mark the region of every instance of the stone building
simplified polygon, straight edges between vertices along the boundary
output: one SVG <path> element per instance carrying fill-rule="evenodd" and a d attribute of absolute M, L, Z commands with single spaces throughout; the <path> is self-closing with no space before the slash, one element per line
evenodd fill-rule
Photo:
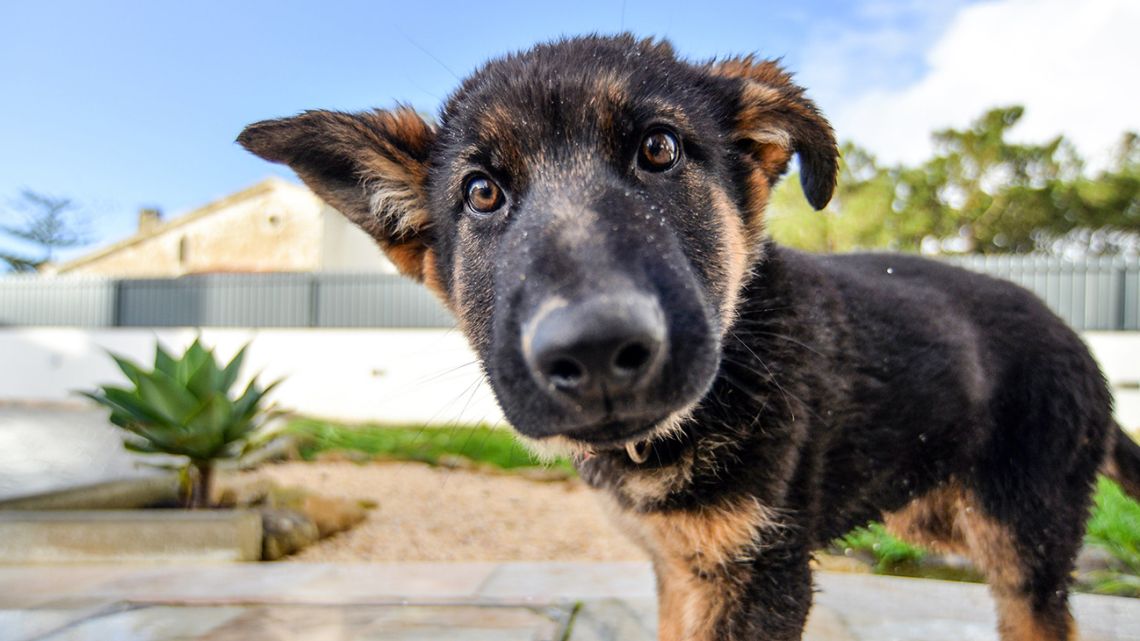
<path fill-rule="evenodd" d="M 166 222 L 156 210 L 141 210 L 137 234 L 67 262 L 45 266 L 41 271 L 51 274 L 88 275 L 123 277 L 170 277 L 198 273 L 239 272 L 302 272 L 323 271 L 396 272 L 370 238 L 304 187 L 274 177 Z"/>

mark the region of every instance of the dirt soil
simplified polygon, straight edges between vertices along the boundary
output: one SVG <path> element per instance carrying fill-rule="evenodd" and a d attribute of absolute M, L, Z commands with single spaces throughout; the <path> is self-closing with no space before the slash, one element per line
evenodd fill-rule
<path fill-rule="evenodd" d="M 515 474 L 496 474 L 472 470 L 439 468 L 417 463 L 289 462 L 267 465 L 242 475 L 248 480 L 261 477 L 281 486 L 297 486 L 321 495 L 376 503 L 365 521 L 352 530 L 333 536 L 288 558 L 294 561 L 324 562 L 329 561 L 607 561 L 646 560 L 646 556 L 610 524 L 593 492 L 577 479 L 551 482 L 534 481 Z"/>

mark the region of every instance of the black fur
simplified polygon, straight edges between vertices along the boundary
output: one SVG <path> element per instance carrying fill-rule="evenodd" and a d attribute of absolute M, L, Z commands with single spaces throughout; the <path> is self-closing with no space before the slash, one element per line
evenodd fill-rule
<path fill-rule="evenodd" d="M 702 639 L 798 639 L 811 602 L 810 552 L 849 530 L 952 488 L 967 497 L 990 538 L 974 551 L 985 560 L 1003 610 L 1004 638 L 1024 638 L 1026 628 L 1061 640 L 1071 633 L 1065 597 L 1096 474 L 1104 465 L 1134 494 L 1140 486 L 1140 449 L 1114 425 L 1107 386 L 1083 342 L 1036 298 L 1011 284 L 918 258 L 893 255 L 814 256 L 775 246 L 761 234 L 764 198 L 792 154 L 799 154 L 809 200 L 822 208 L 834 188 L 836 153 L 830 126 L 778 66 L 745 59 L 695 65 L 677 59 L 668 44 L 622 37 L 568 39 L 490 63 L 468 79 L 446 104 L 438 128 L 402 140 L 407 126 L 366 113 L 356 125 L 320 112 L 251 126 L 240 142 L 264 157 L 293 164 L 312 187 L 363 225 L 391 253 L 406 247 L 400 268 L 427 281 L 457 314 L 513 426 L 536 440 L 560 435 L 590 450 L 576 461 L 586 482 L 610 493 L 630 517 L 680 518 L 755 499 L 770 516 L 738 556 L 712 570 L 694 562 L 694 577 L 724 604 Z M 566 305 L 632 293 L 659 301 L 668 331 L 668 353 L 661 371 L 640 387 L 595 405 L 557 395 L 532 374 L 524 357 L 527 330 L 553 300 Z M 635 163 L 642 136 L 659 125 L 672 128 L 683 143 L 683 161 L 668 171 L 648 174 Z M 492 214 L 474 214 L 463 203 L 463 183 L 476 171 L 501 185 L 506 205 Z M 922 525 L 952 541 L 963 538 L 950 513 Z M 657 493 L 631 490 L 633 478 L 662 480 Z M 385 188 L 396 195 L 371 214 L 369 206 Z M 640 463 L 623 446 L 633 443 L 649 457 Z"/>

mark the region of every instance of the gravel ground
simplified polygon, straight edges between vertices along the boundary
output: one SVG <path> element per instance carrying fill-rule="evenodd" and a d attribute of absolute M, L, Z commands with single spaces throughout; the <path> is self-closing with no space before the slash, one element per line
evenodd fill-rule
<path fill-rule="evenodd" d="M 261 477 L 283 486 L 299 486 L 321 495 L 373 501 L 379 506 L 369 512 L 367 520 L 350 531 L 333 536 L 289 558 L 296 561 L 604 561 L 643 560 L 647 557 L 609 523 L 592 492 L 578 480 L 550 482 L 533 481 L 516 475 L 494 474 L 470 470 L 438 468 L 416 463 L 289 462 L 264 466 L 244 475 L 247 479 Z"/>

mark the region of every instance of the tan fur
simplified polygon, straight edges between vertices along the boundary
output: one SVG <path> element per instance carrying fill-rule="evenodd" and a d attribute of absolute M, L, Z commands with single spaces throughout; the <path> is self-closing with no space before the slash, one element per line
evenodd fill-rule
<path fill-rule="evenodd" d="M 378 242 L 401 273 L 422 281 L 425 246 L 421 237 L 430 224 L 426 192 L 427 166 L 422 160 L 434 137 L 434 130 L 412 109 L 400 108 L 390 111 L 376 111 L 356 118 L 335 116 L 337 125 L 332 134 L 353 142 L 350 147 L 359 163 L 359 179 L 368 195 L 367 208 L 361 211 L 351 202 L 345 202 L 341 193 L 324 189 L 320 181 L 306 181 L 315 190 L 358 224 Z M 399 139 L 404 148 L 392 143 Z"/>
<path fill-rule="evenodd" d="M 650 509 L 667 499 L 669 495 L 686 487 L 692 481 L 692 472 L 696 457 L 694 452 L 688 451 L 677 461 L 671 465 L 658 467 L 650 466 L 629 470 L 621 479 L 621 484 L 615 489 L 626 501 L 642 510 Z M 649 447 L 648 456 L 653 457 L 652 448 L 655 442 L 679 433 L 684 422 L 688 420 L 696 406 L 695 402 L 675 412 L 655 427 L 645 440 Z"/>
<path fill-rule="evenodd" d="M 458 327 L 466 337 L 475 336 L 480 323 L 486 323 L 485 314 L 481 314 L 481 310 L 473 310 L 467 301 L 468 295 L 468 281 L 464 276 L 469 255 L 467 252 L 472 241 L 467 227 L 468 223 L 464 219 L 461 223 L 459 235 L 460 248 L 452 254 L 453 263 L 452 272 L 452 308 L 457 311 L 456 315 Z M 477 255 L 473 260 L 478 261 Z"/>
<path fill-rule="evenodd" d="M 994 595 L 999 614 L 998 628 L 1002 641 L 1072 641 L 1076 640 L 1075 625 L 1071 617 L 1067 615 L 1069 633 L 1064 636 L 1058 636 L 1055 631 L 1044 626 L 1038 617 L 1034 615 L 1030 603 L 1023 595 L 1017 594 L 1006 595 L 995 591 Z"/>
<path fill-rule="evenodd" d="M 1105 448 L 1106 455 L 1104 460 L 1100 469 L 1100 474 L 1108 477 L 1120 483 L 1122 481 L 1119 467 L 1118 467 L 1114 453 L 1120 434 L 1120 430 L 1109 430 Z"/>
<path fill-rule="evenodd" d="M 752 55 L 735 57 L 719 61 L 710 66 L 710 72 L 714 74 L 727 77 L 746 78 L 774 88 L 784 88 L 793 87 L 791 75 L 782 69 L 776 61 L 768 60 L 757 61 Z"/>
<path fill-rule="evenodd" d="M 756 61 L 751 56 L 721 61 L 710 66 L 708 70 L 715 75 L 742 80 L 741 103 L 733 133 L 734 140 L 750 149 L 754 170 L 748 180 L 750 219 L 757 221 L 756 232 L 762 232 L 763 215 L 772 186 L 786 172 L 791 156 L 811 130 L 829 132 L 830 128 L 810 103 L 803 98 L 803 90 L 792 83 L 791 76 L 772 61 Z"/>
<path fill-rule="evenodd" d="M 913 501 L 899 511 L 886 515 L 884 521 L 889 531 L 900 538 L 929 549 L 965 555 L 975 562 L 996 589 L 1018 589 L 1023 584 L 1024 574 L 1014 540 L 1007 527 L 987 516 L 981 509 L 972 495 L 957 485 L 948 485 L 933 491 Z"/>
<path fill-rule="evenodd" d="M 659 641 L 714 641 L 716 632 L 715 624 L 722 616 L 732 596 L 715 584 L 694 576 L 681 560 L 669 558 L 657 565 L 656 570 L 660 576 L 659 583 L 662 590 L 659 596 Z"/>
<path fill-rule="evenodd" d="M 884 522 L 889 532 L 898 537 L 919 546 L 929 549 L 948 553 L 963 554 L 967 552 L 963 527 L 964 523 L 959 520 L 959 513 L 965 507 L 961 503 L 963 498 L 961 490 L 956 486 L 952 486 L 938 489 L 910 502 L 899 511 L 885 515 Z"/>
<path fill-rule="evenodd" d="M 419 280 L 423 280 L 424 257 L 426 248 L 421 243 L 403 243 L 385 246 L 384 251 L 389 259 L 401 273 Z"/>
<path fill-rule="evenodd" d="M 573 460 L 579 460 L 593 454 L 592 448 L 584 443 L 560 435 L 537 439 L 529 437 L 520 433 L 515 433 L 516 438 L 534 455 L 541 461 L 548 463 L 555 461 L 561 458 L 569 458 Z"/>
<path fill-rule="evenodd" d="M 434 131 L 411 109 L 401 108 L 390 111 L 378 111 L 369 115 L 366 121 L 373 129 L 358 126 L 355 132 L 370 144 L 361 147 L 365 152 L 360 157 L 364 170 L 361 179 L 370 192 L 369 204 L 373 216 L 388 225 L 388 234 L 397 237 L 415 234 L 429 223 L 426 193 L 427 165 L 418 158 L 412 157 L 392 144 L 390 140 L 398 140 L 426 155 L 426 149 L 434 138 Z"/>
<path fill-rule="evenodd" d="M 724 261 L 724 301 L 721 311 L 721 330 L 723 336 L 733 324 L 737 311 L 738 298 L 750 265 L 754 262 L 759 245 L 763 222 L 756 223 L 760 229 L 746 231 L 739 212 L 731 203 L 727 195 L 720 189 L 713 191 L 714 207 L 721 217 L 721 231 L 724 243 L 721 255 Z"/>
<path fill-rule="evenodd" d="M 770 187 L 785 172 L 793 150 L 793 137 L 781 112 L 788 108 L 783 102 L 769 102 L 770 88 L 751 83 L 745 85 L 743 98 L 747 105 L 739 112 L 734 136 L 737 141 L 748 143 L 752 148 L 754 160 L 758 169 L 768 181 Z"/>
<path fill-rule="evenodd" d="M 641 476 L 639 472 L 631 472 L 625 481 L 634 483 L 631 492 L 623 493 L 630 502 L 637 504 L 661 500 L 673 488 L 677 487 L 688 478 L 690 473 L 685 467 L 691 464 L 691 457 L 686 457 L 680 464 L 657 470 L 642 470 L 657 480 L 643 481 L 632 480 Z M 594 455 L 593 447 L 561 435 L 537 439 L 516 433 L 516 437 L 536 456 L 542 461 L 549 462 L 562 458 L 578 460 Z M 696 402 L 673 413 L 653 429 L 644 439 L 651 444 L 656 441 L 678 431 L 682 423 L 690 417 L 697 403 Z"/>
<path fill-rule="evenodd" d="M 501 103 L 497 103 L 490 106 L 480 115 L 481 138 L 490 142 L 492 146 L 506 140 L 511 140 L 515 138 L 514 133 L 518 127 L 519 117 L 516 111 Z"/>
<path fill-rule="evenodd" d="M 736 561 L 749 560 L 761 543 L 760 533 L 778 527 L 774 510 L 763 505 L 753 497 L 742 497 L 724 505 L 705 507 L 695 511 L 680 511 L 671 513 L 653 512 L 641 515 L 653 533 L 658 546 L 667 556 L 688 560 L 690 567 L 706 574 L 712 574 Z"/>
<path fill-rule="evenodd" d="M 751 56 L 723 60 L 712 65 L 709 69 L 712 74 L 747 81 L 744 90 L 744 107 L 738 117 L 738 123 L 745 126 L 740 131 L 751 131 L 753 136 L 760 140 L 767 138 L 772 142 L 781 142 L 788 147 L 793 140 L 791 127 L 793 119 L 816 120 L 820 118 L 803 99 L 804 90 L 792 82 L 792 75 L 781 68 L 776 61 L 768 60 L 757 61 Z"/>
<path fill-rule="evenodd" d="M 771 179 L 761 171 L 752 171 L 747 178 L 746 182 L 748 189 L 747 193 L 749 213 L 748 218 L 748 228 L 751 236 L 758 238 L 763 238 L 766 225 L 766 212 L 771 192 Z"/>
<path fill-rule="evenodd" d="M 424 262 L 426 246 L 420 237 L 430 225 L 426 192 L 427 168 L 424 163 L 407 155 L 389 143 L 387 137 L 374 140 L 375 149 L 383 149 L 384 153 L 369 153 L 362 158 L 365 170 L 361 178 L 369 194 L 369 208 L 373 221 L 356 221 L 376 239 L 400 272 L 419 280 L 424 280 Z M 413 110 L 402 108 L 397 110 L 372 114 L 371 124 L 395 140 L 400 140 L 413 147 L 427 147 L 434 136 L 432 129 Z"/>
<path fill-rule="evenodd" d="M 725 60 L 712 68 L 713 73 L 728 77 L 740 78 L 746 81 L 742 89 L 742 107 L 738 114 L 733 136 L 736 142 L 746 144 L 750 149 L 754 169 L 748 178 L 748 231 L 753 243 L 764 236 L 764 213 L 772 187 L 786 170 L 793 151 L 793 137 L 785 115 L 789 111 L 801 110 L 795 99 L 798 95 L 788 76 L 770 61 L 755 64 L 751 57 Z"/>
<path fill-rule="evenodd" d="M 716 623 L 733 601 L 738 585 L 733 579 L 736 564 L 749 560 L 762 546 L 765 535 L 772 536 L 780 527 L 775 511 L 761 504 L 754 497 L 742 497 L 731 502 L 694 511 L 653 512 L 641 513 L 622 509 L 611 499 L 607 499 L 611 515 L 629 536 L 647 550 L 653 560 L 659 588 L 659 640 L 664 641 L 714 641 Z"/>
<path fill-rule="evenodd" d="M 426 196 L 418 166 L 410 166 L 381 157 L 369 158 L 368 167 L 369 174 L 365 179 L 366 188 L 369 193 L 369 205 L 371 213 L 379 220 L 387 223 L 390 231 L 394 236 L 401 236 L 413 233 L 429 224 L 429 216 L 426 206 Z M 397 217 L 386 212 L 401 211 Z"/>
<path fill-rule="evenodd" d="M 597 96 L 603 98 L 597 102 L 604 112 L 610 112 L 610 108 L 616 105 L 625 105 L 629 100 L 629 76 L 619 75 L 610 69 L 596 74 L 593 79 Z"/>
<path fill-rule="evenodd" d="M 438 257 L 434 250 L 429 248 L 423 252 L 422 265 L 422 278 L 424 285 L 447 305 L 449 305 L 441 276 L 438 271 Z"/>
<path fill-rule="evenodd" d="M 633 470 L 624 475 L 620 486 L 617 490 L 626 500 L 635 505 L 653 505 L 671 494 L 684 488 L 692 481 L 693 454 L 687 451 L 676 464 L 663 467 L 650 467 L 645 469 Z"/>
<path fill-rule="evenodd" d="M 492 166 L 501 167 L 516 167 L 525 164 L 524 160 L 525 150 L 518 144 L 520 121 L 519 115 L 503 104 L 495 104 L 480 116 L 479 143 L 473 146 L 472 152 L 479 154 L 488 154 Z M 461 179 L 467 177 L 460 174 Z"/>
<path fill-rule="evenodd" d="M 889 531 L 900 538 L 929 549 L 965 555 L 985 574 L 997 606 L 1002 641 L 1066 641 L 1072 637 L 1059 638 L 1033 612 L 1026 586 L 1025 570 L 1014 538 L 1008 527 L 988 516 L 971 493 L 957 485 L 948 485 L 933 491 L 913 501 L 897 512 L 886 515 L 884 521 Z"/>

